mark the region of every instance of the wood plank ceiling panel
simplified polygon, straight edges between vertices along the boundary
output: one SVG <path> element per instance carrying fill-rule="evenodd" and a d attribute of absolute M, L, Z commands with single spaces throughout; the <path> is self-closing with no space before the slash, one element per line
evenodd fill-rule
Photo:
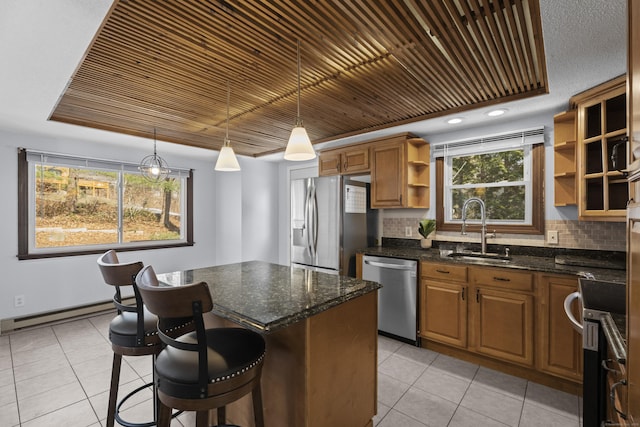
<path fill-rule="evenodd" d="M 328 0 L 186 0 L 178 2 L 147 0 L 121 0 L 116 3 L 49 119 L 151 138 L 156 127 L 159 140 L 216 150 L 222 146 L 225 132 L 227 80 L 231 87 L 230 116 L 230 139 L 235 151 L 241 155 L 258 156 L 283 150 L 295 121 L 297 93 L 296 74 L 296 44 L 302 41 L 301 116 L 314 143 L 548 92 L 538 0 L 390 0 L 385 2 Z"/>

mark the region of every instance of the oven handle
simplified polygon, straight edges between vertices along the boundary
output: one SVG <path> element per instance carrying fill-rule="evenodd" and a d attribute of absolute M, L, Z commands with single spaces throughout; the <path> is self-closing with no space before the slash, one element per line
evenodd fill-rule
<path fill-rule="evenodd" d="M 571 307 L 572 302 L 577 299 L 581 301 L 581 297 L 580 293 L 576 291 L 570 294 L 565 298 L 564 303 L 564 309 L 567 316 L 572 325 L 578 332 L 582 334 L 583 330 L 583 326 L 574 316 Z"/>

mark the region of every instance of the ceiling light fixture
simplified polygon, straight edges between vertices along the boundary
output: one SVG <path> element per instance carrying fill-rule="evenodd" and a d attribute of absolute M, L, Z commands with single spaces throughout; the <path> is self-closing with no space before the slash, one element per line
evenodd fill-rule
<path fill-rule="evenodd" d="M 156 128 L 154 128 L 154 150 L 153 155 L 149 155 L 143 158 L 138 168 L 139 170 L 146 179 L 152 182 L 158 182 L 164 180 L 168 176 L 171 171 L 164 159 L 157 155 L 156 148 Z"/>
<path fill-rule="evenodd" d="M 230 93 L 230 85 L 228 80 L 227 83 L 227 101 L 226 124 L 226 134 L 223 147 L 221 149 L 214 169 L 218 171 L 238 171 L 241 169 L 234 152 L 230 145 L 229 134 L 229 115 Z"/>
<path fill-rule="evenodd" d="M 508 111 L 505 109 L 498 109 L 487 112 L 489 113 L 486 114 L 491 117 L 495 117 L 500 116 L 506 113 Z"/>
<path fill-rule="evenodd" d="M 448 120 L 447 121 L 448 124 L 457 124 L 462 122 L 463 120 L 463 118 L 457 117 L 456 118 L 452 118 Z"/>
<path fill-rule="evenodd" d="M 284 156 L 284 160 L 298 161 L 302 161 L 314 159 L 316 155 L 308 135 L 304 127 L 300 114 L 300 73 L 300 39 L 297 42 L 297 112 L 296 123 L 290 135 Z"/>

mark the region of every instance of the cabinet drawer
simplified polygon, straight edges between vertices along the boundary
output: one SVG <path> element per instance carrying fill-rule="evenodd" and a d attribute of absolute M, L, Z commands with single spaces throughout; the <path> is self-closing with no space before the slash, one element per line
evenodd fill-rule
<path fill-rule="evenodd" d="M 486 285 L 513 290 L 529 291 L 533 291 L 533 276 L 530 272 L 511 271 L 506 269 L 494 268 L 475 268 L 469 268 L 469 283 L 476 285 Z"/>
<path fill-rule="evenodd" d="M 467 266 L 448 264 L 443 263 L 421 262 L 421 277 L 442 280 L 460 282 L 467 282 Z"/>

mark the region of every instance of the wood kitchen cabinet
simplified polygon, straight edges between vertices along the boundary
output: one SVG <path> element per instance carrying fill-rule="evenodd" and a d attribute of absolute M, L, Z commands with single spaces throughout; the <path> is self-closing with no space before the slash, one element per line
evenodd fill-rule
<path fill-rule="evenodd" d="M 432 341 L 465 349 L 471 352 L 530 367 L 534 366 L 534 285 L 532 273 L 497 268 L 470 266 L 443 263 L 421 262 L 420 314 L 420 336 Z"/>
<path fill-rule="evenodd" d="M 420 307 L 419 335 L 424 338 L 463 348 L 467 348 L 467 302 L 468 296 L 467 275 L 467 267 L 458 265 L 421 262 Z"/>
<path fill-rule="evenodd" d="M 371 194 L 371 208 L 429 208 L 429 185 L 430 175 L 429 171 L 430 153 L 430 148 L 428 143 L 422 139 L 406 134 L 396 136 L 379 140 L 374 143 L 371 148 L 372 167 L 371 172 L 372 179 Z"/>
<path fill-rule="evenodd" d="M 577 177 L 576 172 L 577 168 L 576 155 L 576 110 L 571 110 L 566 112 L 560 113 L 554 116 L 554 206 L 560 206 L 577 205 Z"/>
<path fill-rule="evenodd" d="M 504 269 L 469 267 L 469 280 L 471 293 L 470 312 L 470 330 L 471 334 L 470 347 L 476 352 L 511 362 L 529 366 L 534 366 L 534 313 L 533 278 L 531 273 L 511 271 Z"/>
<path fill-rule="evenodd" d="M 629 186 L 625 174 L 620 170 L 626 169 L 628 148 L 626 142 L 627 127 L 626 94 L 626 77 L 622 76 L 571 98 L 571 102 L 577 105 L 578 121 L 578 158 L 579 220 L 624 221 L 626 214 L 626 206 L 629 199 Z M 613 162 L 614 152 L 618 153 L 618 165 Z"/>
<path fill-rule="evenodd" d="M 367 143 L 327 150 L 320 152 L 318 163 L 320 176 L 356 174 L 366 174 L 370 173 L 369 151 L 369 144 Z"/>
<path fill-rule="evenodd" d="M 582 381 L 582 336 L 573 328 L 564 311 L 564 299 L 578 288 L 578 279 L 574 276 L 563 276 L 549 275 L 540 273 L 538 277 L 540 293 L 539 298 L 539 313 L 536 331 L 538 335 L 537 346 L 537 366 L 539 370 L 550 374 L 578 382 Z M 579 320 L 581 314 L 576 304 L 573 315 Z"/>

